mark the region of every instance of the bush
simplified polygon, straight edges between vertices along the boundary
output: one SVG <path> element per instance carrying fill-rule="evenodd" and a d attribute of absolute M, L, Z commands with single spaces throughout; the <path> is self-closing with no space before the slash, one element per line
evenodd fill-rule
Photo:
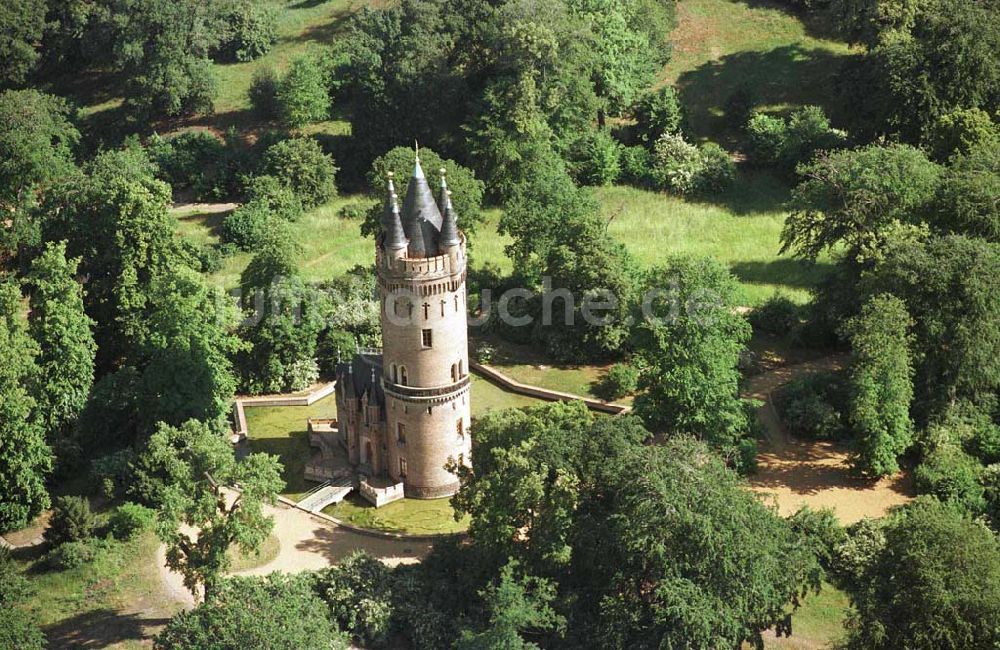
<path fill-rule="evenodd" d="M 340 218 L 352 221 L 360 221 L 364 220 L 369 210 L 367 206 L 361 203 L 352 203 L 342 207 L 337 213 Z"/>
<path fill-rule="evenodd" d="M 610 400 L 618 399 L 635 392 L 638 388 L 640 373 L 639 369 L 632 365 L 625 363 L 619 363 L 610 367 L 602 379 L 598 388 L 602 398 Z"/>
<path fill-rule="evenodd" d="M 934 495 L 942 501 L 954 504 L 972 514 L 981 514 L 985 508 L 984 488 L 980 481 L 983 469 L 978 460 L 963 451 L 959 445 L 951 442 L 945 442 L 937 445 L 926 454 L 923 460 L 914 473 L 914 482 L 918 493 Z"/>
<path fill-rule="evenodd" d="M 621 146 L 606 129 L 587 131 L 583 136 L 576 141 L 570 149 L 570 158 L 572 175 L 579 184 L 594 186 L 612 185 L 620 176 L 620 154 Z"/>
<path fill-rule="evenodd" d="M 219 52 L 230 61 L 249 62 L 266 54 L 277 40 L 277 10 L 269 0 L 239 0 L 231 5 L 228 12 L 223 18 L 226 24 L 226 32 L 223 40 L 219 47 Z"/>
<path fill-rule="evenodd" d="M 262 119 L 276 119 L 279 115 L 279 107 L 277 97 L 277 91 L 279 82 L 278 75 L 272 66 L 258 68 L 254 73 L 248 93 L 250 103 L 255 113 Z"/>
<path fill-rule="evenodd" d="M 657 143 L 664 134 L 679 134 L 683 121 L 683 110 L 676 92 L 671 86 L 664 86 L 643 96 L 632 110 L 637 123 L 637 131 L 642 142 L 650 144 Z"/>
<path fill-rule="evenodd" d="M 268 148 L 264 155 L 262 171 L 275 177 L 290 188 L 300 199 L 304 208 L 309 209 L 333 199 L 337 193 L 335 178 L 337 170 L 332 157 L 324 153 L 317 140 L 307 137 L 300 137 L 281 141 Z"/>
<path fill-rule="evenodd" d="M 96 527 L 96 519 L 91 510 L 89 502 L 86 498 L 78 496 L 59 496 L 54 501 L 53 513 L 44 535 L 47 542 L 53 545 L 57 545 L 86 539 L 92 535 Z"/>
<path fill-rule="evenodd" d="M 967 109 L 959 109 L 939 117 L 931 128 L 928 140 L 934 158 L 941 162 L 946 162 L 955 154 L 966 155 L 973 149 L 983 143 L 1000 140 L 1000 125 L 996 124 L 988 113 L 977 107 Z"/>
<path fill-rule="evenodd" d="M 822 109 L 816 106 L 806 106 L 792 113 L 788 121 L 781 162 L 785 170 L 789 172 L 793 171 L 798 164 L 810 161 L 818 150 L 830 150 L 842 147 L 846 144 L 846 134 L 831 128 L 829 121 Z"/>
<path fill-rule="evenodd" d="M 735 179 L 736 167 L 728 152 L 715 143 L 709 142 L 700 146 L 701 168 L 695 181 L 697 191 L 704 194 L 716 194 L 724 191 L 731 187 Z"/>
<path fill-rule="evenodd" d="M 84 540 L 67 542 L 48 552 L 45 557 L 45 563 L 49 568 L 60 571 L 74 569 L 93 562 L 100 554 L 114 548 L 114 543 L 108 540 L 94 538 Z"/>
<path fill-rule="evenodd" d="M 800 535 L 813 550 L 824 569 L 830 570 L 833 559 L 839 547 L 847 541 L 847 531 L 840 524 L 834 511 L 827 509 L 814 510 L 804 505 L 788 519 L 789 523 L 794 531 Z"/>
<path fill-rule="evenodd" d="M 681 136 L 667 133 L 661 136 L 654 145 L 653 158 L 654 177 L 661 188 L 679 195 L 687 195 L 698 189 L 699 178 L 703 168 L 703 162 L 701 153 L 697 147 L 686 142 Z"/>
<path fill-rule="evenodd" d="M 226 144 L 207 131 L 188 131 L 166 139 L 154 134 L 151 138 L 147 150 L 152 161 L 159 167 L 162 177 L 175 189 L 190 189 L 196 198 L 217 198 L 224 195 L 231 180 L 228 176 L 225 161 L 227 155 Z"/>
<path fill-rule="evenodd" d="M 474 357 L 477 362 L 481 364 L 488 364 L 492 362 L 496 355 L 497 351 L 495 347 L 489 343 L 481 342 L 476 347 L 474 351 Z"/>
<path fill-rule="evenodd" d="M 842 414 L 844 410 L 844 391 L 842 379 L 833 373 L 820 373 L 793 380 L 777 391 L 774 396 L 776 404 L 786 425 L 794 435 L 812 439 L 835 439 L 843 436 L 846 431 Z"/>
<path fill-rule="evenodd" d="M 754 113 L 746 124 L 746 154 L 750 162 L 757 167 L 768 167 L 777 165 L 783 156 L 787 134 L 787 126 L 785 120 L 762 113 Z"/>
<path fill-rule="evenodd" d="M 142 505 L 127 502 L 118 506 L 110 517 L 108 527 L 111 534 L 118 540 L 126 541 L 151 528 L 155 519 L 155 511 Z"/>
<path fill-rule="evenodd" d="M 303 212 L 303 206 L 301 200 L 290 187 L 274 176 L 268 175 L 260 175 L 251 177 L 244 182 L 244 193 L 247 204 L 257 204 L 263 206 L 274 216 L 279 219 L 292 222 L 297 220 Z"/>
<path fill-rule="evenodd" d="M 651 152 L 643 146 L 632 146 L 622 148 L 620 155 L 620 177 L 622 181 L 640 187 L 646 187 L 654 185 Z"/>
<path fill-rule="evenodd" d="M 225 218 L 222 225 L 221 234 L 223 240 L 233 244 L 245 251 L 251 251 L 262 243 L 269 235 L 275 222 L 270 212 L 264 205 L 257 203 L 248 203 L 238 208 Z"/>
<path fill-rule="evenodd" d="M 131 469 L 130 465 L 135 456 L 132 448 L 128 448 L 94 459 L 91 463 L 90 477 L 95 487 L 106 499 L 115 499 L 124 495 L 127 487 L 131 484 Z"/>
<path fill-rule="evenodd" d="M 293 60 L 290 67 L 278 83 L 275 94 L 279 115 L 283 123 L 290 127 L 301 127 L 307 124 L 326 120 L 329 116 L 331 102 L 327 87 L 325 72 L 319 62 L 313 57 L 308 55 Z"/>
<path fill-rule="evenodd" d="M 861 588 L 864 574 L 868 567 L 881 552 L 886 542 L 884 529 L 886 520 L 865 518 L 848 527 L 846 538 L 839 544 L 834 547 L 829 570 L 834 582 L 839 588 L 854 592 Z"/>
<path fill-rule="evenodd" d="M 763 332 L 774 336 L 783 337 L 789 335 L 800 323 L 800 307 L 787 297 L 781 294 L 776 294 L 750 312 L 748 319 L 755 332 Z"/>

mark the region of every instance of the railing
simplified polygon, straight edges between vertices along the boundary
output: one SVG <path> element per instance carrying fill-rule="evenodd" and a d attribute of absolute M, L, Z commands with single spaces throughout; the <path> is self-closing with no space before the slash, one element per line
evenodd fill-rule
<path fill-rule="evenodd" d="M 434 387 L 420 387 L 406 386 L 385 381 L 383 385 L 386 391 L 402 397 L 433 397 L 452 394 L 461 390 L 468 386 L 471 382 L 471 377 L 467 375 L 458 381 L 449 385 Z"/>

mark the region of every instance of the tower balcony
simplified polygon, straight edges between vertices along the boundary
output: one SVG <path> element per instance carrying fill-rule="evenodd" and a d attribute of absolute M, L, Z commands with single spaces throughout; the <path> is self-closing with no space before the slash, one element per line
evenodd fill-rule
<path fill-rule="evenodd" d="M 464 392 L 471 386 L 471 376 L 467 375 L 453 383 L 441 386 L 429 387 L 420 387 L 397 384 L 391 382 L 383 376 L 383 390 L 387 394 L 406 401 L 444 401 Z"/>

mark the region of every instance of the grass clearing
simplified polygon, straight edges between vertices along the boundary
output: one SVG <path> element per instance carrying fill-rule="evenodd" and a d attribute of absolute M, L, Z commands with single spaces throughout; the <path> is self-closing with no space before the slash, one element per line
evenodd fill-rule
<path fill-rule="evenodd" d="M 264 566 L 276 559 L 280 551 L 280 542 L 277 536 L 271 533 L 256 552 L 245 553 L 237 546 L 232 546 L 227 550 L 227 554 L 231 561 L 229 573 L 236 573 Z"/>
<path fill-rule="evenodd" d="M 312 454 L 308 439 L 307 418 L 336 418 L 336 404 L 333 395 L 315 402 L 312 406 L 270 407 L 249 407 L 245 409 L 248 431 L 248 443 L 252 452 L 262 452 L 278 456 L 284 468 L 282 476 L 286 484 L 281 494 L 289 499 L 297 501 L 316 485 L 306 481 L 303 474 L 305 464 Z"/>
<path fill-rule="evenodd" d="M 340 503 L 323 509 L 324 513 L 356 526 L 379 531 L 406 534 L 437 534 L 461 532 L 467 529 L 469 524 L 469 517 L 465 516 L 459 521 L 455 521 L 453 509 L 448 498 L 425 500 L 404 498 L 377 509 L 356 493 L 352 493 Z"/>
<path fill-rule="evenodd" d="M 660 82 L 677 86 L 686 111 L 691 134 L 697 139 L 714 139 L 730 147 L 734 145 L 733 130 L 726 122 L 724 108 L 727 99 L 737 88 L 744 84 L 755 92 L 764 110 L 783 112 L 802 105 L 815 104 L 822 106 L 830 113 L 838 106 L 833 77 L 844 57 L 851 53 L 849 46 L 822 33 L 821 19 L 798 17 L 784 4 L 771 0 L 736 1 L 732 0 L 682 0 L 677 7 L 677 26 L 669 38 L 673 44 L 672 57 L 661 73 Z"/>
<path fill-rule="evenodd" d="M 19 562 L 30 578 L 36 593 L 26 604 L 48 637 L 50 647 L 82 647 L 128 649 L 149 647 L 147 639 L 158 631 L 180 607 L 166 592 L 157 568 L 156 553 L 160 542 L 152 532 L 147 532 L 131 541 L 119 543 L 111 550 L 100 553 L 93 562 L 77 568 L 64 571 L 52 571 L 44 566 L 38 549 L 32 549 L 31 556 Z"/>
<path fill-rule="evenodd" d="M 825 581 L 818 594 L 811 593 L 803 599 L 802 605 L 792 616 L 792 637 L 765 640 L 765 648 L 786 649 L 796 648 L 809 649 L 820 647 L 837 647 L 837 643 L 843 636 L 845 630 L 843 626 L 850 608 L 848 595 Z"/>

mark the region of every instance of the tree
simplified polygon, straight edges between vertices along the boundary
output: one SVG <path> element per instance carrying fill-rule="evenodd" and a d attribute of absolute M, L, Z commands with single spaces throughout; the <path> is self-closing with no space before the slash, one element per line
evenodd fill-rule
<path fill-rule="evenodd" d="M 33 592 L 32 584 L 18 572 L 17 567 L 6 548 L 0 548 L 0 647 L 22 650 L 43 650 L 46 646 L 46 637 L 36 623 L 32 614 L 20 606 Z"/>
<path fill-rule="evenodd" d="M 912 323 L 904 303 L 895 296 L 883 294 L 871 298 L 862 309 L 859 316 L 845 324 L 844 331 L 851 343 L 852 353 L 849 384 L 850 396 L 849 419 L 857 437 L 858 450 L 855 465 L 867 473 L 879 477 L 899 471 L 897 459 L 911 443 L 913 426 L 909 414 L 913 393 L 909 327 Z"/>
<path fill-rule="evenodd" d="M 1000 141 L 986 141 L 972 147 L 969 152 L 956 154 L 945 171 L 930 210 L 929 220 L 933 227 L 941 231 L 980 237 L 994 243 L 1000 242 L 1000 203 L 995 199 L 1000 193 Z"/>
<path fill-rule="evenodd" d="M 1000 630 L 996 625 L 1000 612 L 1000 546 L 995 535 L 984 526 L 958 514 L 952 509 L 933 499 L 921 498 L 891 517 L 884 529 L 885 545 L 864 568 L 862 580 L 850 594 L 856 611 L 849 624 L 849 646 L 874 650 L 905 649 L 912 650 L 941 650 L 994 647 L 1000 643 Z"/>
<path fill-rule="evenodd" d="M 636 121 L 636 127 L 640 140 L 647 145 L 657 142 L 663 134 L 680 134 L 684 119 L 683 110 L 677 93 L 672 86 L 664 86 L 657 90 L 649 92 L 643 95 L 632 110 Z"/>
<path fill-rule="evenodd" d="M 381 561 L 364 551 L 356 551 L 334 566 L 319 572 L 315 579 L 315 591 L 329 605 L 329 614 L 339 627 L 349 633 L 362 645 L 380 647 L 388 640 L 391 629 L 393 610 L 392 601 L 393 583 L 391 570 Z"/>
<path fill-rule="evenodd" d="M 519 575 L 519 564 L 512 559 L 502 568 L 496 581 L 480 592 L 480 597 L 488 604 L 490 611 L 489 627 L 480 633 L 464 630 L 461 637 L 454 645 L 455 650 L 526 650 L 539 648 L 536 644 L 525 642 L 519 633 L 526 631 L 536 634 L 559 629 L 565 624 L 565 619 L 556 613 L 551 606 L 556 597 L 555 587 L 550 581 L 536 577 Z"/>
<path fill-rule="evenodd" d="M 790 251 L 808 259 L 815 259 L 822 250 L 845 244 L 850 259 L 854 261 L 879 254 L 884 244 L 884 236 L 888 225 L 895 221 L 910 223 L 920 211 L 928 205 L 938 186 L 941 168 L 929 161 L 921 151 L 905 145 L 878 146 L 872 145 L 856 150 L 845 150 L 821 154 L 812 162 L 799 168 L 799 173 L 804 179 L 793 191 L 791 206 L 793 211 L 786 221 L 781 235 L 782 253 Z"/>
<path fill-rule="evenodd" d="M 213 597 L 193 609 L 176 615 L 153 641 L 156 650 L 184 650 L 190 648 L 211 648 L 215 650 L 240 650 L 251 647 L 278 650 L 346 650 L 350 645 L 346 635 L 338 631 L 328 618 L 325 604 L 313 593 L 310 576 L 306 574 L 284 575 L 276 572 L 264 577 L 235 577 L 224 579 Z"/>
<path fill-rule="evenodd" d="M 22 527 L 49 505 L 49 496 L 44 482 L 52 467 L 52 452 L 46 443 L 42 425 L 33 415 L 37 404 L 31 394 L 38 372 L 35 362 L 37 347 L 28 334 L 24 319 L 20 292 L 13 282 L 0 278 L 0 356 L 4 361 L 0 365 L 0 531 Z"/>
<path fill-rule="evenodd" d="M 325 154 L 317 141 L 310 137 L 298 137 L 279 142 L 268 148 L 263 157 L 262 166 L 263 173 L 272 175 L 291 188 L 300 198 L 303 206 L 308 209 L 329 201 L 337 195 L 335 176 L 337 172 L 332 156 Z"/>
<path fill-rule="evenodd" d="M 739 357 L 751 334 L 751 328 L 742 316 L 734 312 L 738 288 L 735 280 L 724 266 L 710 259 L 673 257 L 666 266 L 649 272 L 644 308 L 644 321 L 639 325 L 638 352 L 647 366 L 640 379 L 640 392 L 635 401 L 635 411 L 651 430 L 676 435 L 687 434 L 697 436 L 732 456 L 748 443 L 740 441 L 751 431 L 747 405 L 739 396 Z"/>
<path fill-rule="evenodd" d="M 226 26 L 225 36 L 219 47 L 220 52 L 228 59 L 240 62 L 249 62 L 262 56 L 269 51 L 278 37 L 277 30 L 277 8 L 266 0 L 234 0 L 223 14 L 222 19 Z"/>
<path fill-rule="evenodd" d="M 55 180 L 74 171 L 73 151 L 79 140 L 79 134 L 70 120 L 70 109 L 63 99 L 33 90 L 4 91 L 0 96 L 0 209 L 9 216 L 9 224 L 0 224 L 0 259 L 17 253 L 20 246 L 37 244 L 39 225 L 33 211 L 40 193 Z"/>
<path fill-rule="evenodd" d="M 175 116 L 211 110 L 216 84 L 209 55 L 226 33 L 217 1 L 204 2 L 200 0 L 106 0 L 98 29 L 110 34 L 110 58 L 115 68 L 127 72 L 124 87 L 126 113 L 136 120 L 164 115 Z"/>
<path fill-rule="evenodd" d="M 66 254 L 81 258 L 79 273 L 88 278 L 84 301 L 88 315 L 96 322 L 95 337 L 98 344 L 97 367 L 104 370 L 115 368 L 136 351 L 136 346 L 146 335 L 145 315 L 155 279 L 167 275 L 181 265 L 174 231 L 175 225 L 168 211 L 171 200 L 170 187 L 154 177 L 155 168 L 140 148 L 101 153 L 88 164 L 85 177 L 68 180 L 52 190 L 46 198 L 46 212 L 49 216 L 42 231 L 47 241 L 67 240 Z"/>
<path fill-rule="evenodd" d="M 45 540 L 54 546 L 70 542 L 82 541 L 92 536 L 97 524 L 96 519 L 91 510 L 89 501 L 86 497 L 71 495 L 56 497 L 53 509 L 53 513 L 45 533 Z"/>
<path fill-rule="evenodd" d="M 873 270 L 864 274 L 856 289 L 857 295 L 868 296 L 889 292 L 903 300 L 914 322 L 914 349 L 921 353 L 915 364 L 915 415 L 926 420 L 963 397 L 975 400 L 994 393 L 1000 386 L 1000 313 L 995 307 L 1000 301 L 1000 246 L 980 240 L 954 235 L 929 239 L 903 240 L 887 248 L 883 261 Z"/>
<path fill-rule="evenodd" d="M 997 144 L 1000 139 L 1000 125 L 996 124 L 988 113 L 978 108 L 956 110 L 939 117 L 934 124 L 929 135 L 929 143 L 935 159 L 946 163 L 954 154 L 966 155 L 975 147 L 990 143 Z"/>
<path fill-rule="evenodd" d="M 432 150 L 422 146 L 419 151 L 421 165 L 429 179 L 439 177 L 440 169 L 444 169 L 448 189 L 452 194 L 452 203 L 458 218 L 458 227 L 470 237 L 483 219 L 481 211 L 484 192 L 484 183 L 476 178 L 473 171 L 451 160 L 444 159 Z M 375 160 L 366 176 L 366 185 L 370 195 L 383 199 L 386 194 L 388 172 L 393 172 L 397 194 L 403 195 L 414 168 L 414 150 L 408 147 L 395 147 Z M 381 216 L 384 209 L 384 201 L 380 201 L 367 213 L 361 227 L 362 234 L 375 237 L 381 230 Z"/>
<path fill-rule="evenodd" d="M 238 336 L 233 333 L 238 321 L 238 312 L 220 287 L 210 288 L 199 273 L 180 267 L 174 276 L 161 278 L 150 288 L 150 302 L 146 325 L 149 334 L 138 344 L 142 363 L 142 377 L 138 388 L 143 404 L 141 430 L 148 431 L 159 421 L 176 426 L 189 419 L 212 422 L 222 419 L 230 411 L 236 386 L 231 360 L 244 347 Z"/>
<path fill-rule="evenodd" d="M 273 504 L 284 483 L 281 478 L 281 466 L 276 457 L 258 453 L 237 461 L 231 445 L 221 431 L 213 425 L 191 420 L 176 428 L 161 423 L 137 458 L 135 491 L 150 503 L 158 506 L 157 534 L 167 547 L 166 559 L 169 568 L 184 575 L 184 584 L 197 596 L 203 586 L 207 602 L 211 600 L 230 561 L 227 551 L 234 544 L 247 553 L 256 551 L 273 529 L 273 519 L 264 513 L 264 504 Z M 226 486 L 239 486 L 229 491 Z"/>
<path fill-rule="evenodd" d="M 774 626 L 782 633 L 790 632 L 790 614 L 806 591 L 819 588 L 821 572 L 810 543 L 744 488 L 737 474 L 727 469 L 717 455 L 703 444 L 685 437 L 633 450 L 623 471 L 607 477 L 608 488 L 587 493 L 578 527 L 582 533 L 572 561 L 579 585 L 579 610 L 569 626 L 579 640 L 604 648 L 664 648 L 669 647 L 736 648 L 745 641 L 760 648 L 762 632 Z"/>
<path fill-rule="evenodd" d="M 304 126 L 310 123 L 322 121 L 328 118 L 330 109 L 330 97 L 328 92 L 325 73 L 320 64 L 314 57 L 307 55 L 293 60 L 288 70 L 277 84 L 276 99 L 280 117 L 287 126 L 295 128 Z"/>
<path fill-rule="evenodd" d="M 13 0 L 0 6 L 0 60 L 4 61 L 3 69 L 0 73 L 0 88 L 21 85 L 34 70 L 39 54 L 36 48 L 41 40 L 46 18 L 46 0 Z"/>
<path fill-rule="evenodd" d="M 79 258 L 67 259 L 65 242 L 48 244 L 42 254 L 33 261 L 27 279 L 30 295 L 29 331 L 40 351 L 36 360 L 39 370 L 39 383 L 36 397 L 41 420 L 54 447 L 64 443 L 86 402 L 94 380 L 94 363 L 96 348 L 92 332 L 93 322 L 84 311 L 82 285 L 76 280 Z"/>

